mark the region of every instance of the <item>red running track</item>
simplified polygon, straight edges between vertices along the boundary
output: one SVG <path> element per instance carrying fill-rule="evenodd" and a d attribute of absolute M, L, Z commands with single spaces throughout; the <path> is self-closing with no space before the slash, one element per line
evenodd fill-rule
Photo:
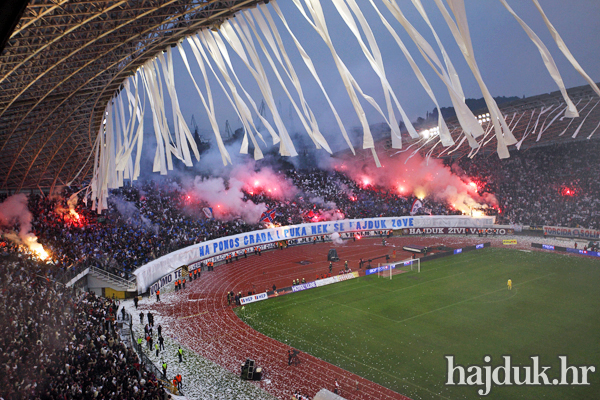
<path fill-rule="evenodd" d="M 341 389 L 340 395 L 349 400 L 376 399 L 394 399 L 411 400 L 407 397 L 308 354 L 300 353 L 300 365 L 288 366 L 287 352 L 291 347 L 257 332 L 240 320 L 227 304 L 227 291 L 246 293 L 254 288 L 258 293 L 271 288 L 274 283 L 279 288 L 291 286 L 292 280 L 304 278 L 308 281 L 313 281 L 316 274 L 328 273 L 327 251 L 335 246 L 330 242 L 291 247 L 287 249 L 263 252 L 261 256 L 252 255 L 229 264 L 217 266 L 213 272 L 204 272 L 199 280 L 188 283 L 184 291 L 168 293 L 163 296 L 164 302 L 151 304 L 150 308 L 168 321 L 168 330 L 184 346 L 236 374 L 240 372 L 240 364 L 248 358 L 254 359 L 264 372 L 263 381 L 253 383 L 280 399 L 289 399 L 296 389 L 311 397 L 323 388 L 333 391 L 335 378 L 339 382 Z M 429 246 L 452 242 L 451 247 L 456 246 L 459 242 L 471 244 L 482 239 L 450 237 L 400 237 L 388 239 L 388 246 L 383 247 L 380 239 L 364 239 L 354 242 L 348 241 L 336 248 L 341 261 L 334 264 L 333 273 L 338 274 L 347 259 L 351 269 L 357 271 L 360 258 L 367 259 L 397 252 L 396 261 L 408 258 L 411 254 L 400 250 L 404 244 L 416 244 Z M 374 266 L 385 259 L 373 261 Z"/>

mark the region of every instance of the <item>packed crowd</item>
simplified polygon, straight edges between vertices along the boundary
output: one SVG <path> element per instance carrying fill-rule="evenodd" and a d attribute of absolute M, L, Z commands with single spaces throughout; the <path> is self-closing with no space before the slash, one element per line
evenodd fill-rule
<path fill-rule="evenodd" d="M 277 211 L 275 223 L 282 225 L 303 223 L 308 221 L 317 222 L 321 220 L 328 220 L 345 218 L 352 219 L 409 215 L 414 197 L 405 197 L 391 191 L 374 186 L 367 186 L 359 184 L 341 172 L 315 169 L 304 171 L 291 170 L 286 172 L 286 178 L 291 180 L 295 186 L 302 192 L 291 201 L 276 201 L 263 193 L 247 196 L 256 203 L 266 203 L 269 209 L 274 207 Z M 424 207 L 416 214 L 452 215 L 461 213 L 446 204 L 427 197 Z"/>
<path fill-rule="evenodd" d="M 245 221 L 234 214 L 226 221 L 208 217 L 202 210 L 211 205 L 201 202 L 191 203 L 185 189 L 177 179 L 166 178 L 160 182 L 148 181 L 126 186 L 111 193 L 108 210 L 99 215 L 83 202 L 82 192 L 77 202 L 67 201 L 75 192 L 69 188 L 59 196 L 29 195 L 29 207 L 33 215 L 33 232 L 50 253 L 57 268 L 70 276 L 90 265 L 106 269 L 129 280 L 132 271 L 150 261 L 175 250 L 211 239 L 259 229 L 264 226 L 257 221 Z M 546 146 L 515 152 L 505 161 L 491 156 L 484 161 L 462 158 L 451 167 L 460 166 L 468 177 L 478 183 L 480 193 L 487 192 L 494 194 L 500 203 L 498 208 L 484 210 L 489 214 L 496 215 L 499 224 L 578 226 L 600 229 L 600 166 L 596 160 L 600 147 L 598 140 Z M 408 215 L 415 198 L 402 196 L 386 189 L 359 184 L 341 172 L 317 170 L 289 170 L 280 172 L 298 188 L 298 194 L 285 200 L 277 200 L 264 193 L 244 192 L 242 200 L 265 204 L 266 208 L 274 210 L 274 225 L 285 225 L 336 219 Z M 461 214 L 447 204 L 426 196 L 419 212 L 436 215 Z"/>
<path fill-rule="evenodd" d="M 227 221 L 207 217 L 201 210 L 208 204 L 189 204 L 185 190 L 174 180 L 167 178 L 160 183 L 149 181 L 126 186 L 112 191 L 107 210 L 99 215 L 83 202 L 83 193 L 79 194 L 78 201 L 68 204 L 76 189 L 67 188 L 59 196 L 29 195 L 28 206 L 33 215 L 32 230 L 44 247 L 52 256 L 52 261 L 67 279 L 90 265 L 101 268 L 129 280 L 132 271 L 152 260 L 174 251 L 203 241 L 259 229 L 264 226 L 257 221 L 245 221 L 234 216 Z M 361 218 L 371 216 L 396 216 L 409 214 L 412 199 L 373 188 L 363 188 L 341 173 L 316 170 L 299 172 L 292 170 L 287 172 L 287 176 L 301 191 L 291 200 L 276 200 L 264 194 L 244 193 L 244 200 L 265 205 L 276 210 L 274 224 L 284 225 L 344 218 Z M 456 211 L 430 201 L 437 214 L 450 214 Z"/>
<path fill-rule="evenodd" d="M 163 400 L 166 396 L 161 383 L 141 366 L 134 351 L 123 344 L 113 322 L 119 305 L 112 301 L 87 293 L 77 293 L 50 279 L 48 274 L 55 267 L 39 263 L 20 254 L 9 251 L 5 248 L 0 257 L 3 266 L 0 270 L 2 293 L 0 301 L 0 363 L 3 372 L 0 377 L 0 398 L 7 400 L 36 399 L 44 400 L 89 399 L 107 399 Z"/>
<path fill-rule="evenodd" d="M 23 254 L 24 247 L 4 238 L 0 243 L 2 294 L 0 298 L 0 364 L 4 372 L 0 378 L 0 399 L 11 400 L 31 398 L 48 399 L 163 399 L 164 392 L 156 377 L 143 369 L 133 351 L 122 344 L 112 322 L 119 306 L 114 303 L 89 294 L 79 295 L 55 282 L 89 265 L 104 268 L 127 279 L 132 271 L 143 264 L 172 251 L 203 241 L 262 228 L 261 224 L 236 218 L 226 221 L 210 218 L 200 211 L 205 204 L 190 205 L 184 190 L 175 180 L 167 179 L 160 183 L 149 181 L 113 191 L 108 210 L 98 216 L 74 189 L 67 189 L 59 196 L 29 195 L 27 204 L 33 216 L 32 231 L 51 255 L 51 262 L 41 263 Z M 509 159 L 501 161 L 492 156 L 485 161 L 462 159 L 455 163 L 478 185 L 479 191 L 495 194 L 500 208 L 493 210 L 499 224 L 552 225 L 600 229 L 600 165 L 597 161 L 600 145 L 599 140 L 548 145 L 513 153 Z M 262 193 L 244 193 L 244 198 L 276 210 L 274 223 L 284 225 L 326 219 L 409 215 L 413 197 L 403 197 L 381 188 L 360 185 L 342 173 L 318 170 L 304 171 L 291 170 L 283 173 L 300 191 L 290 200 L 275 200 Z M 457 213 L 445 204 L 426 198 L 423 209 L 436 215 Z M 19 226 L 4 227 L 3 231 L 19 231 Z M 231 292 L 230 302 L 236 302 L 235 294 Z"/>
<path fill-rule="evenodd" d="M 598 160 L 600 149 L 600 140 L 587 140 L 583 141 L 549 145 L 513 152 L 509 159 L 500 160 L 496 157 L 488 157 L 484 163 L 479 160 L 460 159 L 459 164 L 468 175 L 478 180 L 481 184 L 481 190 L 495 194 L 501 211 L 497 216 L 497 223 L 541 226 L 545 225 L 569 227 L 582 227 L 592 229 L 600 229 L 600 167 Z"/>

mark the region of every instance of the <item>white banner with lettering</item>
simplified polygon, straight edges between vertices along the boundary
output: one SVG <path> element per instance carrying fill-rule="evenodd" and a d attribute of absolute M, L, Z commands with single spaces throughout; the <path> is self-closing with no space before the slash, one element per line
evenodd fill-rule
<path fill-rule="evenodd" d="M 144 293 L 151 285 L 165 275 L 182 266 L 223 254 L 285 240 L 315 236 L 330 235 L 336 232 L 341 233 L 361 232 L 379 230 L 393 230 L 413 227 L 417 228 L 440 227 L 489 227 L 493 225 L 496 217 L 488 217 L 474 218 L 466 216 L 406 216 L 402 217 L 388 217 L 332 221 L 306 224 L 283 226 L 244 233 L 203 242 L 168 254 L 141 267 L 134 272 L 137 278 L 138 293 Z"/>
<path fill-rule="evenodd" d="M 600 232 L 599 230 L 580 228 L 573 228 L 550 226 L 545 226 L 543 227 L 545 235 L 553 236 L 557 236 L 575 238 L 589 239 L 593 239 L 597 240 L 600 236 Z"/>

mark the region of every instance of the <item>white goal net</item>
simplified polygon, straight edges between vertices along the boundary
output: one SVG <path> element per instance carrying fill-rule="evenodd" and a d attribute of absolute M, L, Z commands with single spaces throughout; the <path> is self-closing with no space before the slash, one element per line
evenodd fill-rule
<path fill-rule="evenodd" d="M 381 265 L 378 266 L 382 269 L 377 273 L 378 277 L 382 277 L 392 279 L 393 275 L 395 275 L 410 271 L 414 271 L 421 272 L 420 263 L 420 258 L 412 259 L 413 258 Z M 386 266 L 387 268 L 381 268 Z"/>

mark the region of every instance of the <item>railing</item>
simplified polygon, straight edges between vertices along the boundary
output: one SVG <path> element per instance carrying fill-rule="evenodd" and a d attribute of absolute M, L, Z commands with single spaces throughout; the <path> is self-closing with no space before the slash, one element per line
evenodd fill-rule
<path fill-rule="evenodd" d="M 133 277 L 130 281 L 123 278 L 96 267 L 90 267 L 90 272 L 99 276 L 108 281 L 116 284 L 126 288 L 127 291 L 133 291 L 137 289 L 136 281 Z"/>
<path fill-rule="evenodd" d="M 127 322 L 129 328 L 131 341 L 131 345 L 138 355 L 140 359 L 140 364 L 143 365 L 146 370 L 154 374 L 157 378 L 163 381 L 163 385 L 168 389 L 172 387 L 171 383 L 169 382 L 167 377 L 164 376 L 162 372 L 148 357 L 144 352 L 142 346 L 144 346 L 145 338 L 141 345 L 138 344 L 134 333 L 132 320 L 132 316 L 128 313 L 126 313 L 126 318 L 124 321 L 124 328 Z M 184 394 L 180 389 L 176 391 L 179 393 L 172 393 L 184 396 Z"/>
<path fill-rule="evenodd" d="M 86 268 L 86 269 L 80 272 L 64 285 L 68 286 L 66 287 L 71 287 L 86 275 L 89 273 L 89 268 Z"/>

